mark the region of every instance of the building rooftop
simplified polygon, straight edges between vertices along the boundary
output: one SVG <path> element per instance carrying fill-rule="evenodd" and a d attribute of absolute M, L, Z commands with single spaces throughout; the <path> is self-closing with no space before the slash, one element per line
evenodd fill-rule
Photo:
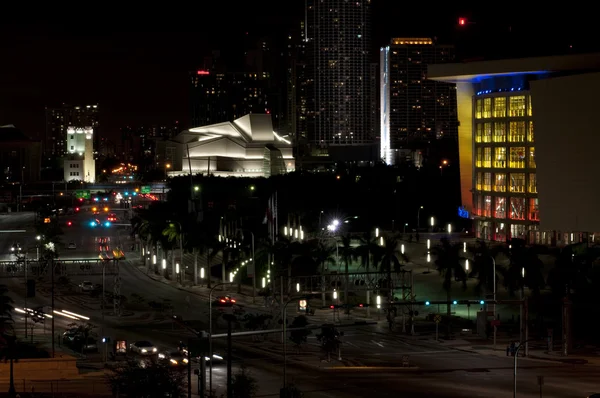
<path fill-rule="evenodd" d="M 489 78 L 506 76 L 525 75 L 540 75 L 563 72 L 582 72 L 600 69 L 600 53 L 522 58 L 500 60 L 428 65 L 428 79 L 456 83 L 477 83 Z"/>
<path fill-rule="evenodd" d="M 22 131 L 11 124 L 8 125 L 0 126 L 0 142 L 5 142 L 26 141 L 31 141 L 33 140 L 22 132 Z"/>

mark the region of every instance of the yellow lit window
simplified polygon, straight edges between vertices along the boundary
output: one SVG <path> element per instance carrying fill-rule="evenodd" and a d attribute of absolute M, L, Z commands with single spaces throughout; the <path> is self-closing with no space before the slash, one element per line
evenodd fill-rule
<path fill-rule="evenodd" d="M 530 147 L 529 149 L 528 156 L 528 167 L 531 168 L 536 168 L 535 155 L 535 149 L 534 147 Z"/>
<path fill-rule="evenodd" d="M 482 187 L 484 191 L 491 191 L 491 173 L 483 173 L 483 187 Z"/>
<path fill-rule="evenodd" d="M 492 148 L 488 147 L 485 147 L 483 153 L 483 167 L 485 168 L 489 168 L 491 167 L 492 159 Z"/>
<path fill-rule="evenodd" d="M 509 188 L 510 192 L 523 193 L 525 192 L 525 173 L 511 173 L 510 175 Z"/>
<path fill-rule="evenodd" d="M 492 200 L 491 196 L 487 195 L 483 197 L 483 203 L 481 215 L 486 217 L 490 217 L 491 216 L 492 206 Z"/>
<path fill-rule="evenodd" d="M 494 103 L 493 116 L 496 118 L 502 118 L 506 117 L 506 97 L 498 97 L 494 98 Z"/>
<path fill-rule="evenodd" d="M 506 166 L 507 155 L 505 147 L 496 147 L 498 148 L 494 148 L 494 167 L 497 168 L 505 168 Z"/>
<path fill-rule="evenodd" d="M 528 116 L 532 116 L 532 102 L 530 94 L 528 97 L 527 106 L 527 114 Z"/>
<path fill-rule="evenodd" d="M 475 111 L 475 118 L 477 119 L 481 119 L 482 117 L 483 104 L 483 100 L 482 99 L 478 99 L 476 100 Z"/>
<path fill-rule="evenodd" d="M 496 192 L 505 192 L 506 190 L 506 174 L 504 173 L 496 173 L 495 175 L 494 190 Z"/>
<path fill-rule="evenodd" d="M 492 116 L 492 98 L 485 98 L 483 102 L 483 118 L 491 118 Z"/>
<path fill-rule="evenodd" d="M 478 123 L 476 124 L 475 135 L 475 142 L 479 143 L 482 142 L 483 130 L 483 125 L 482 123 Z"/>
<path fill-rule="evenodd" d="M 475 161 L 476 167 L 482 167 L 483 161 L 483 152 L 482 148 L 476 148 L 476 157 Z"/>
<path fill-rule="evenodd" d="M 529 220 L 534 221 L 539 221 L 539 205 L 538 198 L 530 198 L 529 201 Z"/>
<path fill-rule="evenodd" d="M 525 142 L 525 121 L 511 121 L 509 125 L 509 129 L 508 140 L 510 142 Z"/>
<path fill-rule="evenodd" d="M 525 117 L 525 95 L 521 96 L 513 96 L 509 98 L 509 117 Z"/>
<path fill-rule="evenodd" d="M 509 156 L 509 167 L 512 168 L 524 168 L 525 166 L 525 147 L 510 147 Z"/>
<path fill-rule="evenodd" d="M 528 130 L 527 137 L 528 142 L 533 143 L 534 141 L 534 129 L 533 122 L 530 122 L 528 126 Z"/>
<path fill-rule="evenodd" d="M 499 218 L 501 219 L 506 218 L 506 198 L 502 197 L 497 197 L 495 198 L 494 211 L 494 216 L 495 218 Z"/>
<path fill-rule="evenodd" d="M 494 132 L 493 141 L 496 142 L 505 142 L 506 138 L 506 123 L 502 122 L 495 122 L 494 125 Z"/>
<path fill-rule="evenodd" d="M 483 142 L 486 143 L 490 143 L 492 140 L 492 123 L 488 122 L 483 124 Z"/>
<path fill-rule="evenodd" d="M 537 193 L 537 182 L 536 175 L 535 173 L 531 173 L 529 174 L 528 187 L 528 192 L 531 193 Z"/>
<path fill-rule="evenodd" d="M 482 189 L 482 173 L 477 173 L 476 176 L 476 190 L 481 191 Z"/>

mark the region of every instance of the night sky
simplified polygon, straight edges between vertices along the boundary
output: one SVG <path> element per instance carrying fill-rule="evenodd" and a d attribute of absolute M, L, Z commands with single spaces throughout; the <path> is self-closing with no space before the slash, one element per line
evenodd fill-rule
<path fill-rule="evenodd" d="M 160 8 L 135 9 L 104 3 L 80 3 L 74 8 L 53 7 L 41 10 L 33 3 L 27 4 L 28 9 L 4 9 L 0 21 L 0 125 L 13 123 L 31 137 L 42 136 L 44 131 L 44 107 L 64 103 L 77 104 L 100 103 L 102 132 L 114 137 L 119 128 L 126 125 L 172 124 L 177 119 L 184 128 L 188 122 L 188 72 L 201 66 L 203 58 L 213 49 L 219 49 L 227 58 L 234 59 L 241 54 L 241 43 L 246 32 L 258 35 L 286 35 L 289 27 L 294 27 L 303 16 L 303 0 L 263 1 L 242 1 L 198 2 L 193 6 L 175 8 L 167 3 L 160 3 Z M 420 36 L 437 37 L 440 42 L 457 44 L 463 54 L 497 57 L 513 48 L 516 56 L 598 49 L 596 22 L 590 23 L 593 13 L 588 17 L 578 15 L 580 10 L 528 9 L 519 3 L 513 5 L 521 14 L 511 10 L 458 9 L 450 4 L 435 7 L 426 2 L 409 5 L 402 1 L 374 0 L 373 49 L 385 44 L 394 36 Z M 471 36 L 455 28 L 458 16 L 465 16 L 477 24 L 469 26 Z M 514 3 L 502 3 L 511 8 Z M 140 3 L 149 7 L 153 3 Z"/>

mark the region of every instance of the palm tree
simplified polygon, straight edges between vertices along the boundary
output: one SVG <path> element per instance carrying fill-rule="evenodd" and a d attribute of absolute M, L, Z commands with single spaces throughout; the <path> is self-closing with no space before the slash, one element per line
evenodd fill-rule
<path fill-rule="evenodd" d="M 460 254 L 462 250 L 462 245 L 452 243 L 445 237 L 440 240 L 440 244 L 432 249 L 432 253 L 437 256 L 435 261 L 436 267 L 443 279 L 442 287 L 446 291 L 447 297 L 447 316 L 451 317 L 451 308 L 452 286 L 453 281 L 460 281 L 462 284 L 463 290 L 466 289 L 466 282 L 467 276 L 463 267 L 462 262 L 463 262 Z"/>
<path fill-rule="evenodd" d="M 499 246 L 492 246 L 482 240 L 477 240 L 475 247 L 469 247 L 469 251 L 473 254 L 472 270 L 468 275 L 477 278 L 477 283 L 474 289 L 476 294 L 485 296 L 489 290 L 493 291 L 494 275 L 494 270 L 498 276 L 500 269 L 494 266 L 496 257 L 499 253 L 505 251 Z"/>
<path fill-rule="evenodd" d="M 167 241 L 172 245 L 176 244 L 178 240 L 182 240 L 184 236 L 181 224 L 177 223 L 171 222 L 164 228 L 162 232 L 162 236 L 166 237 Z M 175 253 L 172 249 L 171 253 L 172 257 L 172 275 L 176 277 Z M 183 268 L 183 264 L 181 264 L 182 268 L 181 272 L 185 272 L 185 269 Z M 183 263 L 183 253 L 181 253 L 181 260 Z M 183 242 L 180 242 L 181 246 L 183 246 Z"/>
<path fill-rule="evenodd" d="M 377 239 L 372 232 L 366 232 L 361 236 L 359 245 L 356 249 L 356 255 L 360 258 L 361 262 L 361 266 L 368 272 L 371 265 L 375 265 L 378 263 L 376 261 L 372 261 L 374 254 L 379 251 L 379 247 L 377 241 Z"/>
<path fill-rule="evenodd" d="M 342 237 L 342 244 L 340 248 L 340 255 L 345 267 L 345 280 L 344 299 L 344 303 L 348 305 L 349 276 L 349 266 L 353 259 L 357 257 L 355 248 L 351 246 L 352 241 L 351 236 L 348 234 Z"/>
<path fill-rule="evenodd" d="M 16 397 L 16 390 L 14 384 L 14 378 L 13 363 L 16 358 L 17 351 L 16 344 L 16 338 L 14 335 L 14 321 L 12 317 L 12 313 L 14 310 L 12 299 L 7 295 L 8 289 L 6 285 L 0 285 L 0 356 L 6 360 L 10 361 L 10 376 L 9 397 Z"/>
<path fill-rule="evenodd" d="M 543 263 L 539 258 L 534 248 L 526 246 L 524 240 L 516 239 L 512 239 L 509 256 L 510 262 L 508 267 L 503 272 L 503 279 L 504 285 L 507 289 L 510 295 L 514 296 L 515 292 L 520 290 L 522 292 L 526 285 L 534 295 L 539 295 L 541 289 L 545 286 L 545 282 L 543 272 Z"/>
<path fill-rule="evenodd" d="M 381 272 L 387 273 L 388 295 L 388 300 L 393 302 L 393 291 L 394 287 L 392 285 L 392 271 L 398 273 L 399 273 L 404 265 L 409 261 L 407 256 L 399 250 L 399 241 L 397 237 L 393 236 L 385 236 L 382 249 L 382 255 L 380 265 Z"/>
<path fill-rule="evenodd" d="M 322 300 L 324 306 L 325 304 L 325 270 L 326 264 L 336 264 L 336 258 L 334 255 L 336 248 L 325 244 L 322 240 L 316 240 L 313 251 L 313 256 L 315 263 L 316 261 L 317 266 L 321 268 L 321 284 Z"/>

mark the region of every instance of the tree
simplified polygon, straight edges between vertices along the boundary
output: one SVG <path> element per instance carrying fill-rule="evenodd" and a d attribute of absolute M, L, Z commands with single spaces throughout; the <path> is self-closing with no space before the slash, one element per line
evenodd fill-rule
<path fill-rule="evenodd" d="M 256 397 L 258 390 L 258 384 L 255 378 L 251 376 L 250 372 L 243 366 L 242 366 L 238 372 L 232 376 L 232 398 L 251 398 Z"/>
<path fill-rule="evenodd" d="M 311 330 L 290 330 L 290 340 L 295 344 L 297 349 L 299 350 L 301 345 L 307 342 L 307 337 L 311 334 Z M 302 328 L 308 326 L 309 323 L 307 317 L 303 315 L 298 315 L 300 316 L 295 317 L 290 325 L 290 329 L 297 328 Z"/>
<path fill-rule="evenodd" d="M 6 285 L 0 285 L 0 357 L 6 361 L 10 361 L 10 370 L 9 397 L 15 397 L 16 393 L 14 383 L 13 362 L 16 360 L 18 351 L 16 347 L 16 338 L 14 335 L 14 321 L 12 317 L 12 314 L 14 310 L 12 299 L 7 295 L 8 289 Z"/>
<path fill-rule="evenodd" d="M 351 246 L 352 240 L 350 234 L 348 234 L 342 237 L 342 244 L 340 248 L 340 255 L 345 267 L 345 278 L 344 299 L 344 303 L 348 304 L 349 274 L 349 266 L 353 259 L 357 257 L 356 253 L 355 248 Z"/>
<path fill-rule="evenodd" d="M 361 261 L 361 266 L 364 267 L 367 272 L 369 271 L 371 265 L 375 265 L 379 262 L 374 261 L 373 257 L 379 257 L 375 254 L 380 252 L 380 248 L 378 244 L 377 239 L 372 232 L 365 232 L 360 239 L 360 244 L 355 250 L 357 255 Z M 373 230 L 371 228 L 369 231 Z"/>
<path fill-rule="evenodd" d="M 475 293 L 483 295 L 485 297 L 488 291 L 493 291 L 494 275 L 494 271 L 498 276 L 500 269 L 495 267 L 494 266 L 495 260 L 498 254 L 503 251 L 499 246 L 492 246 L 482 240 L 478 240 L 475 246 L 468 248 L 474 257 L 469 275 L 474 277 L 478 280 L 475 286 Z"/>
<path fill-rule="evenodd" d="M 464 291 L 466 288 L 466 274 L 462 264 L 462 260 L 460 253 L 462 250 L 462 245 L 451 243 L 448 238 L 443 237 L 440 241 L 440 245 L 434 247 L 432 251 L 437 257 L 435 263 L 438 271 L 443 279 L 442 288 L 446 291 L 447 297 L 447 316 L 451 317 L 451 307 L 452 287 L 453 281 L 460 281 Z"/>
<path fill-rule="evenodd" d="M 508 268 L 503 270 L 503 279 L 504 285 L 507 289 L 510 295 L 514 296 L 515 292 L 521 290 L 527 285 L 534 295 L 539 295 L 540 289 L 544 287 L 545 283 L 543 272 L 543 263 L 539 258 L 533 247 L 526 246 L 525 241 L 520 239 L 512 239 L 509 251 L 509 258 L 510 262 Z"/>
<path fill-rule="evenodd" d="M 186 392 L 187 382 L 185 373 L 179 371 L 173 367 L 152 361 L 141 361 L 132 359 L 113 368 L 111 372 L 107 377 L 114 394 L 127 396 L 129 398 L 140 398 L 163 397 L 168 396 L 174 398 L 182 398 L 186 396 Z"/>
<path fill-rule="evenodd" d="M 399 248 L 399 242 L 397 238 L 393 236 L 384 236 L 384 244 L 382 248 L 382 254 L 380 266 L 381 272 L 385 272 L 387 274 L 388 292 L 388 299 L 391 303 L 393 299 L 392 273 L 393 272 L 399 273 L 404 265 L 408 262 L 408 258 Z"/>
<path fill-rule="evenodd" d="M 81 336 L 81 349 L 82 355 L 87 342 L 91 335 L 92 331 L 96 326 L 89 323 L 72 323 L 67 326 L 76 330 L 76 335 Z"/>

